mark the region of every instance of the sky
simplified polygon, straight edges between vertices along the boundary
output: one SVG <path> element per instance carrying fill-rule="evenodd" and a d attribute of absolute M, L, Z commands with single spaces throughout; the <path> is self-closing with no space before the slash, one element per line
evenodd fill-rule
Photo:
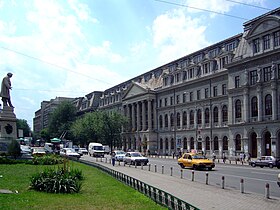
<path fill-rule="evenodd" d="M 87 94 L 94 91 L 103 91 L 153 69 L 198 50 L 243 32 L 243 23 L 280 6 L 280 0 L 137 0 L 0 0 L 0 77 L 4 77 L 9 72 L 13 73 L 11 96 L 17 118 L 26 120 L 33 130 L 33 120 L 36 111 L 40 109 L 42 101 L 54 99 L 56 97 L 83 97 Z"/>

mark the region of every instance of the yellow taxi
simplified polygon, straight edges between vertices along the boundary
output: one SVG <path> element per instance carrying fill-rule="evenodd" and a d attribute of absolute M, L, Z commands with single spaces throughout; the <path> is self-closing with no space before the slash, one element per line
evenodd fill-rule
<path fill-rule="evenodd" d="M 207 158 L 203 155 L 198 153 L 184 153 L 181 158 L 178 159 L 178 164 L 182 167 L 180 168 L 185 168 L 185 167 L 189 168 L 198 169 L 206 169 L 211 170 L 215 167 L 215 163 L 211 160 Z"/>

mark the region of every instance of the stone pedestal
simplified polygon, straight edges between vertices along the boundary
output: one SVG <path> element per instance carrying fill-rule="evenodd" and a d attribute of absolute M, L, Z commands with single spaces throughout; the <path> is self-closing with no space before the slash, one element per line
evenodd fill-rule
<path fill-rule="evenodd" d="M 13 139 L 17 139 L 17 133 L 16 120 L 16 116 L 14 113 L 14 108 L 6 106 L 4 106 L 3 109 L 0 110 L 0 153 L 4 153 L 7 152 L 8 145 Z"/>

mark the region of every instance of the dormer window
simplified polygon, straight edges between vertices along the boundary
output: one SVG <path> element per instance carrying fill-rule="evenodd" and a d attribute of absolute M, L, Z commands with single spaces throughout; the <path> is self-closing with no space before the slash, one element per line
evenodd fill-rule
<path fill-rule="evenodd" d="M 259 38 L 255 39 L 253 41 L 253 52 L 256 53 L 260 52 L 260 42 Z"/>
<path fill-rule="evenodd" d="M 269 35 L 265 35 L 263 38 L 263 49 L 265 50 L 270 49 L 270 35 L 268 34 Z"/>
<path fill-rule="evenodd" d="M 168 77 L 164 77 L 166 78 L 163 78 L 163 85 L 166 86 L 168 85 Z"/>
<path fill-rule="evenodd" d="M 280 31 L 278 31 L 274 33 L 274 47 L 276 47 L 280 46 Z"/>

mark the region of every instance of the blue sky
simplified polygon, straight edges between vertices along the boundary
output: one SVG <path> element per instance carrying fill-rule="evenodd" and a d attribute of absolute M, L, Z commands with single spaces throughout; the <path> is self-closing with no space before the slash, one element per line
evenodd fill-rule
<path fill-rule="evenodd" d="M 57 96 L 66 97 L 81 97 L 93 91 L 102 91 L 166 63 L 212 44 L 240 33 L 244 30 L 242 24 L 246 21 L 265 13 L 280 6 L 280 0 L 161 0 L 55 0 L 0 0 L 0 76 L 4 77 L 9 72 L 13 72 L 12 83 L 13 88 L 11 94 L 17 118 L 26 119 L 31 127 L 35 111 L 39 110 L 41 101 L 53 99 Z"/>

